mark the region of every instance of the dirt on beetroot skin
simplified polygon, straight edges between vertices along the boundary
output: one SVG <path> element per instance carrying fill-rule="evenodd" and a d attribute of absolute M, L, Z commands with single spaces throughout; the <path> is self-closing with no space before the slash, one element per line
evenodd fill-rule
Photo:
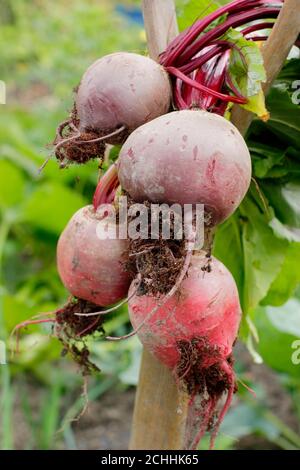
<path fill-rule="evenodd" d="M 147 238 L 143 239 L 141 233 L 141 237 L 136 239 L 130 239 L 129 250 L 129 260 L 126 264 L 126 268 L 131 274 L 133 278 L 139 273 L 141 281 L 138 291 L 138 295 L 153 294 L 151 295 L 165 294 L 173 287 L 183 266 L 186 252 L 184 238 L 180 240 L 175 239 L 174 234 L 174 225 L 172 217 L 170 227 L 170 238 L 165 240 L 162 236 L 162 218 L 160 213 L 159 220 L 159 238 L 155 239 Z M 143 205 L 147 207 L 148 211 L 148 234 L 151 234 L 151 203 L 148 201 L 144 201 Z M 127 198 L 129 208 L 136 203 L 124 192 Z M 135 218 L 129 216 L 129 222 Z"/>
<path fill-rule="evenodd" d="M 177 239 L 175 235 L 174 222 L 174 217 L 171 213 L 170 234 L 170 238 L 166 239 L 162 237 L 162 216 L 160 213 L 159 218 L 159 239 L 142 238 L 142 232 L 140 238 L 134 239 L 130 239 L 129 250 L 129 260 L 125 266 L 126 270 L 130 272 L 133 279 L 138 273 L 141 278 L 141 283 L 138 290 L 138 295 L 155 295 L 166 294 L 171 290 L 179 276 L 183 267 L 186 255 L 186 240 L 184 234 L 184 221 L 182 224 L 183 239 Z M 203 248 L 207 254 L 207 263 L 203 268 L 203 270 L 210 272 L 211 268 L 210 266 L 213 241 L 213 230 L 207 225 L 205 219 L 204 244 Z M 151 203 L 144 200 L 143 205 L 147 207 L 149 216 L 148 221 L 148 234 L 151 234 Z M 122 192 L 127 198 L 129 208 L 136 203 L 126 191 Z M 135 217 L 129 217 L 129 223 Z"/>
<path fill-rule="evenodd" d="M 145 241 L 147 240 L 132 240 L 130 244 L 130 260 L 125 267 L 133 274 L 140 274 L 142 279 L 138 291 L 139 295 L 151 294 L 155 295 L 162 294 L 166 294 L 174 285 L 183 265 L 184 259 L 184 247 L 182 243 L 176 243 L 175 241 L 167 240 Z"/>
<path fill-rule="evenodd" d="M 81 132 L 79 131 L 80 123 L 75 103 L 68 119 L 58 126 L 53 144 L 56 157 L 60 163 L 60 167 L 63 168 L 69 163 L 83 164 L 92 159 L 99 158 L 100 160 L 100 166 L 103 161 L 106 145 L 104 140 L 92 142 L 94 140 L 100 138 L 116 130 L 115 129 L 103 131 L 91 128 Z M 121 143 L 126 139 L 128 132 L 125 130 L 114 138 Z"/>

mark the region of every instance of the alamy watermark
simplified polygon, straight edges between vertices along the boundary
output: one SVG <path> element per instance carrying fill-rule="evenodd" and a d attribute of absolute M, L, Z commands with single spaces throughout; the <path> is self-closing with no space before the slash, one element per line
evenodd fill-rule
<path fill-rule="evenodd" d="M 130 239 L 157 240 L 161 239 L 166 240 L 186 240 L 195 242 L 195 249 L 202 249 L 204 240 L 204 225 L 205 213 L 203 204 L 185 204 L 182 206 L 179 204 L 147 204 L 135 203 L 128 206 L 127 196 L 121 196 L 118 201 L 118 209 L 112 204 L 101 204 L 97 210 L 97 215 L 100 221 L 97 225 L 97 237 L 102 240 L 109 239 Z"/>
<path fill-rule="evenodd" d="M 0 104 L 6 104 L 6 85 L 4 81 L 0 80 Z"/>
<path fill-rule="evenodd" d="M 6 346 L 4 341 L 0 340 L 0 365 L 6 365 Z"/>
<path fill-rule="evenodd" d="M 300 365 L 300 339 L 298 339 L 294 341 L 291 346 L 295 351 L 292 353 L 291 360 L 294 365 Z"/>
<path fill-rule="evenodd" d="M 300 80 L 294 80 L 291 86 L 293 90 L 295 90 L 292 95 L 292 100 L 293 104 L 298 105 L 300 104 Z"/>

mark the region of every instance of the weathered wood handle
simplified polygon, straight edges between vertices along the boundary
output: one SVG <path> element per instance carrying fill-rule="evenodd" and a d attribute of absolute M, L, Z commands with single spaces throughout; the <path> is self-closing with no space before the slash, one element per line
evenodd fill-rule
<path fill-rule="evenodd" d="M 158 61 L 159 54 L 165 50 L 168 44 L 178 33 L 178 28 L 176 14 L 175 5 L 173 0 L 143 0 L 142 3 L 143 14 L 148 46 L 148 51 L 151 58 Z"/>

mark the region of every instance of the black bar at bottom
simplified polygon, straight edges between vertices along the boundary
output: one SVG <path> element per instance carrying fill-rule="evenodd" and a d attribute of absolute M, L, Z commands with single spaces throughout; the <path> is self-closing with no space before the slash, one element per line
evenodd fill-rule
<path fill-rule="evenodd" d="M 281 463 L 286 466 L 289 460 L 294 461 L 297 456 L 296 451 L 198 451 L 106 451 L 101 450 L 97 451 L 0 451 L 1 468 L 5 469 L 5 464 L 12 464 L 16 463 L 25 464 L 40 465 L 44 463 L 48 465 L 52 463 L 61 465 L 65 462 L 68 466 L 73 465 L 81 465 L 94 464 L 103 468 L 121 466 L 125 468 L 140 468 L 141 465 L 152 465 L 157 466 L 161 465 L 184 466 L 195 466 L 208 463 L 218 464 L 223 465 L 228 462 L 243 462 L 243 459 L 247 458 L 247 465 L 251 462 L 255 463 L 259 462 L 260 466 L 264 462 L 270 466 L 273 462 L 277 465 Z"/>

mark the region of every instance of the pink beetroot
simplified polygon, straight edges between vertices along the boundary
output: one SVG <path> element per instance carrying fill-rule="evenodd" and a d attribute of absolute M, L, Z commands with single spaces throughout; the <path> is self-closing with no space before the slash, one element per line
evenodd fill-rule
<path fill-rule="evenodd" d="M 125 270 L 123 264 L 126 260 L 126 254 L 128 247 L 128 240 L 112 239 L 100 239 L 97 234 L 108 229 L 114 229 L 113 222 L 110 221 L 99 212 L 95 211 L 94 206 L 86 206 L 75 213 L 61 235 L 57 246 L 57 260 L 58 270 L 65 287 L 75 296 L 101 306 L 106 306 L 114 303 L 126 296 L 130 281 L 129 275 Z"/>
<path fill-rule="evenodd" d="M 158 118 L 140 127 L 131 134 L 123 146 L 120 153 L 118 171 L 119 179 L 122 186 L 136 202 L 150 201 L 155 203 L 204 204 L 207 216 L 206 220 L 207 224 L 213 226 L 223 221 L 233 213 L 240 203 L 248 190 L 251 179 L 251 161 L 249 151 L 243 138 L 237 129 L 223 117 L 206 112 L 193 110 L 173 112 Z"/>
<path fill-rule="evenodd" d="M 103 57 L 94 62 L 85 72 L 78 87 L 73 110 L 69 119 L 59 126 L 54 144 L 56 157 L 65 165 L 70 161 L 83 163 L 91 158 L 102 157 L 105 148 L 104 143 L 116 144 L 122 143 L 131 132 L 141 125 L 167 112 L 171 104 L 171 88 L 168 75 L 164 68 L 150 58 L 137 54 L 125 52 L 118 52 Z"/>
<path fill-rule="evenodd" d="M 212 445 L 219 426 L 230 404 L 235 388 L 235 380 L 232 365 L 232 348 L 237 335 L 241 317 L 241 311 L 237 287 L 231 274 L 219 260 L 212 258 L 209 269 L 207 269 L 207 258 L 204 252 L 200 252 L 192 256 L 192 260 L 187 276 L 183 281 L 176 295 L 172 296 L 168 301 L 155 311 L 155 307 L 161 302 L 164 296 L 142 295 L 136 294 L 131 297 L 135 283 L 129 292 L 129 311 L 132 324 L 136 330 L 144 320 L 144 325 L 138 330 L 138 336 L 145 347 L 162 362 L 172 370 L 176 379 L 181 386 L 185 386 L 191 397 L 191 407 L 198 403 L 198 407 L 195 413 L 196 421 L 201 419 L 202 423 L 197 433 L 187 433 L 190 442 L 186 444 L 191 447 L 195 447 L 206 430 L 212 426 L 217 404 L 223 393 L 227 394 L 226 402 L 212 432 Z M 199 408 L 199 396 L 202 396 Z M 153 311 L 153 315 L 148 314 Z"/>
<path fill-rule="evenodd" d="M 171 96 L 169 79 L 167 74 L 162 67 L 150 58 L 137 54 L 125 52 L 121 52 L 108 55 L 94 62 L 87 70 L 83 76 L 77 92 L 76 103 L 81 130 L 93 128 L 109 133 L 124 125 L 129 133 L 141 125 L 167 112 L 169 108 Z M 106 139 L 110 143 L 114 143 L 119 140 L 113 137 Z"/>

